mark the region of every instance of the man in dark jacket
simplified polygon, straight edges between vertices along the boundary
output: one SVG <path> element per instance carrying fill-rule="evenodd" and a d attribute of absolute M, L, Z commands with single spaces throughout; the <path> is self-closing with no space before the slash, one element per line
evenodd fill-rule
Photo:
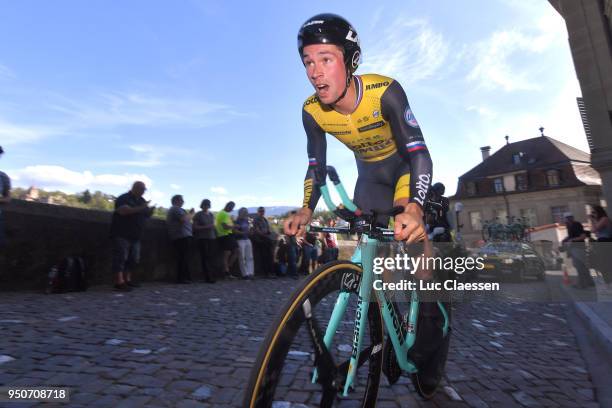
<path fill-rule="evenodd" d="M 138 263 L 140 259 L 140 251 L 142 234 L 146 220 L 153 214 L 154 207 L 148 207 L 148 202 L 144 200 L 143 195 L 146 190 L 145 184 L 140 181 L 136 181 L 133 185 L 130 191 L 118 197 L 115 202 L 115 210 L 113 213 L 111 227 L 111 237 L 113 241 L 113 259 L 112 266 L 115 277 L 115 289 L 121 291 L 131 291 L 133 287 L 139 286 L 132 279 L 131 271 Z"/>

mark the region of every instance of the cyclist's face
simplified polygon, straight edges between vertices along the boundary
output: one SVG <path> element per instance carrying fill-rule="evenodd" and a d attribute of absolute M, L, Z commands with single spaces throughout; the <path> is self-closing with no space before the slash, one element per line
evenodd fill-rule
<path fill-rule="evenodd" d="M 323 44 L 316 44 L 304 47 L 303 52 L 303 60 L 309 80 L 315 88 L 317 95 L 323 104 L 329 104 L 338 99 L 344 90 L 346 82 L 346 74 L 342 50 L 337 45 Z"/>

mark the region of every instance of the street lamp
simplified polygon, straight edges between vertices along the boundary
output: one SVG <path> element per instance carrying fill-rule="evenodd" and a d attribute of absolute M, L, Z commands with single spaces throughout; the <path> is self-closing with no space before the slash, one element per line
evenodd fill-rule
<path fill-rule="evenodd" d="M 457 202 L 454 204 L 454 208 L 456 219 L 456 236 L 459 240 L 460 236 L 460 230 L 462 226 L 459 222 L 459 214 L 463 209 L 463 205 L 461 202 Z"/>

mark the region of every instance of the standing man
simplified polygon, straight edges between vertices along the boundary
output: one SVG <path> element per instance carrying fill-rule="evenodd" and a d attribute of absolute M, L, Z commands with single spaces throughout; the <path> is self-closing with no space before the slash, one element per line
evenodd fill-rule
<path fill-rule="evenodd" d="M 268 221 L 265 216 L 265 207 L 259 207 L 256 215 L 253 220 L 253 225 L 251 230 L 252 236 L 252 242 L 254 247 L 255 257 L 255 270 L 262 276 L 266 276 L 270 278 L 275 278 L 273 267 L 274 249 L 274 241 Z"/>
<path fill-rule="evenodd" d="M 215 283 L 212 266 L 213 264 L 215 253 L 214 248 L 216 235 L 215 232 L 215 223 L 214 216 L 209 210 L 211 206 L 210 200 L 204 199 L 201 203 L 201 211 L 195 214 L 193 220 L 193 231 L 201 257 L 202 271 L 204 278 L 207 283 Z"/>
<path fill-rule="evenodd" d="M 146 219 L 152 215 L 155 207 L 149 207 L 148 202 L 144 200 L 143 195 L 146 190 L 145 184 L 140 181 L 135 181 L 130 191 L 118 197 L 115 202 L 115 210 L 112 216 L 111 229 L 112 247 L 113 253 L 112 266 L 115 277 L 115 289 L 121 291 L 131 291 L 133 287 L 140 286 L 132 280 L 131 270 L 140 262 L 141 239 Z"/>
<path fill-rule="evenodd" d="M 2 206 L 10 202 L 11 198 L 10 193 L 11 188 L 11 184 L 10 179 L 6 173 L 0 171 L 0 248 L 4 247 L 7 241 L 6 236 L 2 211 Z M 0 146 L 0 157 L 4 154 L 4 149 Z"/>
<path fill-rule="evenodd" d="M 586 254 L 584 241 L 587 236 L 581 223 L 576 221 L 572 213 L 569 212 L 564 213 L 568 236 L 561 241 L 567 248 L 568 253 L 578 274 L 578 282 L 574 286 L 575 288 L 582 289 L 595 286 L 594 282 L 586 265 Z"/>
<path fill-rule="evenodd" d="M 182 208 L 184 201 L 182 195 L 176 195 L 171 198 L 172 207 L 168 210 L 167 217 L 167 226 L 170 239 L 175 249 L 177 257 L 177 283 L 184 284 L 192 283 L 189 268 L 189 260 L 190 248 L 192 237 L 192 219 L 194 212 L 193 208 L 188 212 Z"/>
<path fill-rule="evenodd" d="M 235 202 L 231 201 L 225 205 L 224 209 L 217 213 L 215 219 L 215 226 L 217 234 L 217 239 L 219 246 L 223 252 L 223 264 L 225 276 L 231 279 L 236 279 L 230 272 L 231 268 L 238 257 L 238 246 L 234 235 L 233 234 L 235 227 L 230 214 L 235 206 Z"/>

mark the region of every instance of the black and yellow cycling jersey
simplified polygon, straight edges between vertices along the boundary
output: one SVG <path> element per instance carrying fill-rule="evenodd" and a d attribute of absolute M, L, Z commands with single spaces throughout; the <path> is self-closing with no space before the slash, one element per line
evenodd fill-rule
<path fill-rule="evenodd" d="M 333 135 L 355 153 L 359 173 L 354 198 L 355 203 L 364 211 L 387 208 L 399 199 L 406 198 L 423 206 L 432 175 L 432 163 L 419 126 L 411 110 L 406 96 L 400 84 L 391 78 L 373 74 L 354 76 L 357 99 L 355 110 L 350 114 L 344 115 L 321 103 L 316 95 L 310 97 L 304 102 L 302 114 L 304 127 L 308 138 L 308 150 L 309 164 L 304 187 L 305 195 L 303 206 L 314 210 L 320 196 L 319 192 L 313 188 L 315 178 L 324 179 L 326 172 L 326 133 Z"/>

